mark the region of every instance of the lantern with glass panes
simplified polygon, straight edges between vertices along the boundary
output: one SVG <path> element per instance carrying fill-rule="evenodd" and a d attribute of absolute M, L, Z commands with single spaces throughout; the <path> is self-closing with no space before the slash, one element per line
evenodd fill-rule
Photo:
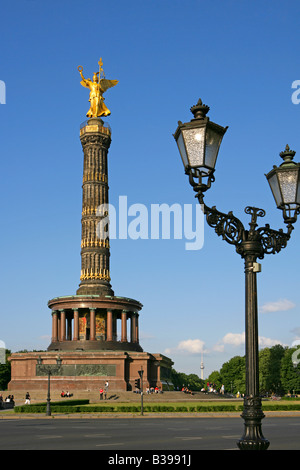
<path fill-rule="evenodd" d="M 297 219 L 297 214 L 299 214 L 300 202 L 300 164 L 293 161 L 296 152 L 290 149 L 287 144 L 285 150 L 279 154 L 284 161 L 279 167 L 275 166 L 273 168 L 266 176 L 272 191 L 277 207 L 283 211 L 283 218 L 286 223 L 294 223 Z"/>

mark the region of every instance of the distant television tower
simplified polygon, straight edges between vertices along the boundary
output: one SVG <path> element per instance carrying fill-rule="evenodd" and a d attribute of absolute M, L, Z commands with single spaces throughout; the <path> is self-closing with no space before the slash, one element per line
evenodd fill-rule
<path fill-rule="evenodd" d="M 204 371 L 203 373 L 204 369 L 203 354 L 203 353 L 202 351 L 201 363 L 200 367 L 201 371 L 201 379 L 204 380 Z"/>

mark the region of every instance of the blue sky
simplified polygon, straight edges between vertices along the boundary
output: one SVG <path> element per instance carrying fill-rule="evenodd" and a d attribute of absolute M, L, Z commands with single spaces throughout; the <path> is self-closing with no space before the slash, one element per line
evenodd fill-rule
<path fill-rule="evenodd" d="M 292 103 L 292 83 L 300 78 L 298 46 L 300 38 L 299 20 L 300 6 L 298 1 L 264 1 L 140 0 L 90 1 L 86 4 L 78 0 L 43 2 L 32 0 L 5 2 L 1 9 L 0 80 L 5 83 L 5 104 L 0 104 L 1 206 L 1 339 L 10 350 L 47 348 L 50 342 L 51 318 L 47 303 L 52 297 L 74 294 L 79 284 L 80 268 L 82 153 L 78 130 L 88 110 L 88 91 L 81 87 L 77 66 L 82 64 L 84 75 L 91 76 L 98 68 L 98 59 L 102 57 L 107 78 L 119 80 L 118 86 L 106 92 L 106 103 L 112 113 L 107 120 L 112 129 L 112 142 L 109 154 L 110 203 L 118 207 L 119 196 L 127 196 L 128 205 L 139 203 L 150 209 L 151 204 L 197 204 L 185 174 L 173 136 L 179 119 L 184 122 L 191 120 L 190 107 L 200 99 L 210 106 L 209 119 L 229 128 L 222 142 L 216 169 L 216 180 L 206 197 L 206 203 L 226 213 L 230 210 L 247 225 L 249 220 L 243 209 L 248 205 L 265 208 L 267 216 L 260 220 L 276 229 L 284 226 L 281 214 L 276 208 L 265 175 L 273 166 L 281 162 L 279 155 L 287 143 L 297 152 L 295 159 L 300 159 L 300 105 Z M 200 374 L 201 349 L 204 351 L 205 375 L 217 369 L 233 355 L 244 355 L 244 273 L 242 259 L 206 225 L 203 248 L 197 251 L 186 251 L 185 240 L 111 240 L 111 275 L 114 294 L 137 299 L 144 305 L 140 319 L 140 340 L 144 350 L 170 355 L 177 371 Z M 269 255 L 262 262 L 262 273 L 258 274 L 259 332 L 262 347 L 279 343 L 289 346 L 300 337 L 299 249 L 300 229 L 297 225 L 287 248 L 275 256 Z"/>

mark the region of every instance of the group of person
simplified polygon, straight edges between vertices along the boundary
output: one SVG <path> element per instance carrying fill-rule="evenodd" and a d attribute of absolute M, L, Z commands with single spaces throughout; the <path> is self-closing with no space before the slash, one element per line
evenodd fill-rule
<path fill-rule="evenodd" d="M 31 402 L 31 397 L 29 392 L 27 392 L 25 396 L 25 404 L 30 404 Z M 72 394 L 68 391 L 67 392 L 63 391 L 61 393 L 61 397 L 70 397 L 74 395 Z M 13 397 L 12 395 L 12 400 L 8 400 L 10 401 L 13 401 Z M 0 401 L 2 401 L 1 398 L 0 399 Z M 8 401 L 7 399 L 4 401 Z M 3 396 L 0 396 L 0 398 L 1 397 Z"/>
<path fill-rule="evenodd" d="M 10 402 L 14 403 L 14 396 L 12 395 L 8 395 L 4 400 L 2 394 L 0 394 L 0 403 L 5 402 Z"/>
<path fill-rule="evenodd" d="M 146 389 L 146 393 L 148 394 L 159 393 L 163 393 L 162 389 L 156 386 L 157 387 L 149 387 L 151 388 L 147 387 Z"/>
<path fill-rule="evenodd" d="M 215 384 L 207 381 L 206 388 L 204 386 L 201 390 L 201 392 L 208 393 L 206 392 L 213 393 L 218 393 L 217 388 Z M 225 393 L 225 388 L 223 383 L 219 390 L 219 393 L 224 395 Z"/>
<path fill-rule="evenodd" d="M 182 392 L 192 395 L 193 395 L 193 392 L 189 389 L 187 388 L 189 387 L 184 387 L 186 386 L 182 387 Z"/>
<path fill-rule="evenodd" d="M 61 393 L 61 397 L 70 397 L 74 395 L 72 394 L 68 391 L 64 392 L 63 390 Z"/>

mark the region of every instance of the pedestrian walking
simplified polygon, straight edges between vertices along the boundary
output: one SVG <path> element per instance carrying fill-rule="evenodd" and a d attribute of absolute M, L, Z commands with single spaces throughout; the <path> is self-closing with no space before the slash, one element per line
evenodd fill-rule
<path fill-rule="evenodd" d="M 105 383 L 104 391 L 105 390 L 104 397 L 106 400 L 107 396 L 107 395 L 109 384 L 107 380 Z"/>
<path fill-rule="evenodd" d="M 30 404 L 31 399 L 30 396 L 29 392 L 27 392 L 25 398 L 25 404 Z"/>

